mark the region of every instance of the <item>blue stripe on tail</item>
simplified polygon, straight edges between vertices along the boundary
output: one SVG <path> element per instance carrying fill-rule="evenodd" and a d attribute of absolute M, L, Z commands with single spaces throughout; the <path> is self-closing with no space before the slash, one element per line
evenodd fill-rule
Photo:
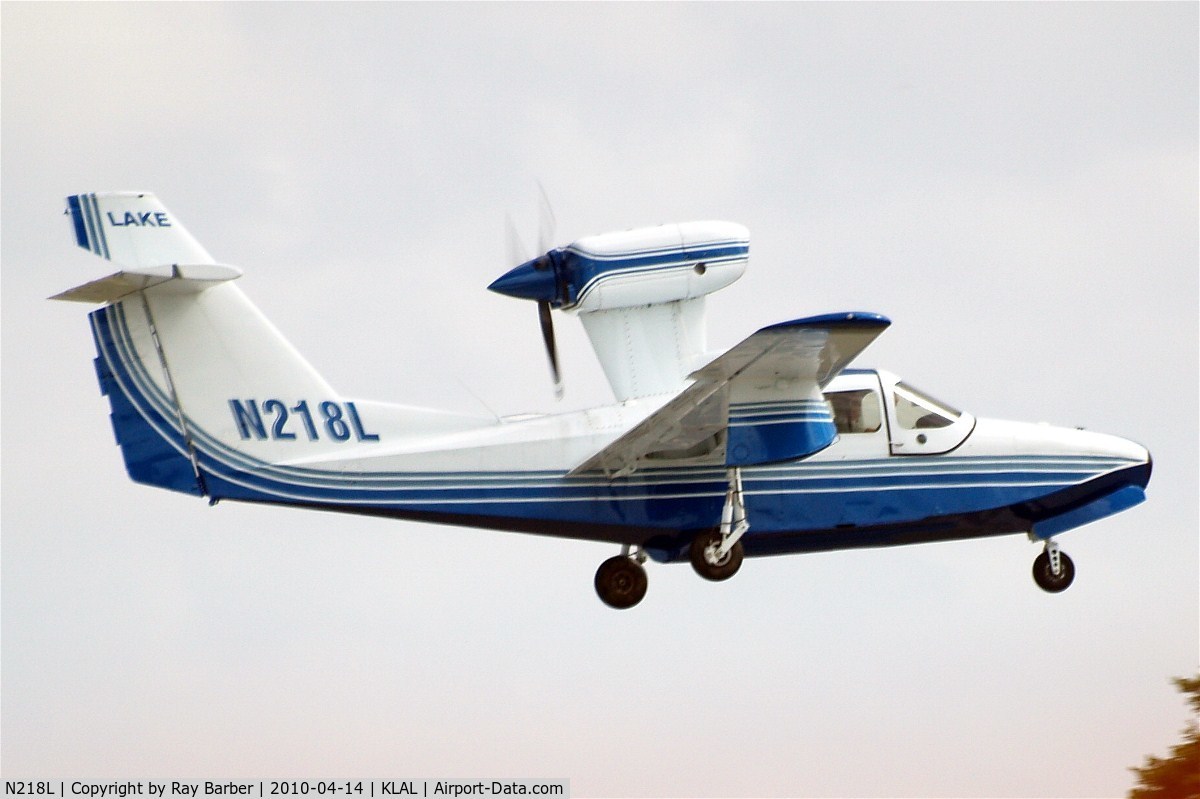
<path fill-rule="evenodd" d="M 114 373 L 123 371 L 116 353 L 116 347 L 108 321 L 109 307 L 90 313 L 98 354 L 95 364 L 102 394 L 108 397 L 112 411 L 111 418 L 117 442 L 121 449 L 129 477 L 136 482 L 200 496 L 204 494 L 191 463 L 181 449 L 183 445 L 182 437 L 176 442 L 163 435 L 158 428 L 174 431 L 171 421 L 159 419 L 159 428 L 150 422 L 121 384 L 132 386 L 127 376 Z"/>
<path fill-rule="evenodd" d="M 84 219 L 79 195 L 72 195 L 67 198 L 68 202 L 68 209 L 71 216 L 78 246 L 90 250 L 86 225 Z"/>

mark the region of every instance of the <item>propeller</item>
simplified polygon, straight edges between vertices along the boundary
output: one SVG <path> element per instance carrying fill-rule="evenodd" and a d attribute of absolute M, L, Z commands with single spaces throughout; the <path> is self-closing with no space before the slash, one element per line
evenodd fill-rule
<path fill-rule="evenodd" d="M 550 301 L 542 300 L 538 302 L 539 323 L 550 366 L 556 399 L 561 400 L 564 392 L 551 313 Z M 557 224 L 548 196 L 542 183 L 537 181 L 539 193 L 539 230 L 538 242 L 539 252 L 544 253 L 539 260 L 542 264 L 542 268 L 553 268 L 548 254 L 552 247 Z"/>
<path fill-rule="evenodd" d="M 560 297 L 559 281 L 555 261 L 551 254 L 556 225 L 555 217 L 544 188 L 539 181 L 539 226 L 537 239 L 540 255 L 530 259 L 510 214 L 505 215 L 506 248 L 510 263 L 520 264 L 489 285 L 489 290 L 519 298 L 536 300 L 538 309 L 539 324 L 550 367 L 556 399 L 562 400 L 563 386 L 551 311 L 552 301 Z"/>
<path fill-rule="evenodd" d="M 541 330 L 549 361 L 556 399 L 561 400 L 564 393 L 558 358 L 556 342 L 551 313 L 550 303 L 546 301 L 538 301 L 538 311 Z"/>
<path fill-rule="evenodd" d="M 539 252 L 546 253 L 554 246 L 553 242 L 556 231 L 556 219 L 547 194 L 542 183 L 537 181 L 540 202 L 539 209 L 539 236 L 538 240 Z"/>

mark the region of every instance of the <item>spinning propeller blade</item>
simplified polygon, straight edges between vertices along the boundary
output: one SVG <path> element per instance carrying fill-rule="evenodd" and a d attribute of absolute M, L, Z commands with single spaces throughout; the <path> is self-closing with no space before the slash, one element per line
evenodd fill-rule
<path fill-rule="evenodd" d="M 547 194 L 540 180 L 537 184 L 540 193 L 538 244 L 540 254 L 547 252 L 553 247 L 556 230 L 556 219 Z"/>
<path fill-rule="evenodd" d="M 519 264 L 490 285 L 489 289 L 512 297 L 535 300 L 538 306 L 539 323 L 553 378 L 556 398 L 560 400 L 564 394 L 552 317 L 552 301 L 558 298 L 562 291 L 555 263 L 550 254 L 555 233 L 556 221 L 544 187 L 538 182 L 540 196 L 538 237 L 539 255 L 530 260 L 510 215 L 505 215 L 505 232 L 506 248 L 509 262 Z"/>
<path fill-rule="evenodd" d="M 505 213 L 505 236 L 506 252 L 509 263 L 518 264 L 528 261 L 530 256 L 519 235 L 511 214 Z"/>
<path fill-rule="evenodd" d="M 539 319 L 542 334 L 548 357 L 553 380 L 556 399 L 562 400 L 563 395 L 563 385 L 558 360 L 557 349 L 549 301 L 539 301 L 538 306 Z"/>

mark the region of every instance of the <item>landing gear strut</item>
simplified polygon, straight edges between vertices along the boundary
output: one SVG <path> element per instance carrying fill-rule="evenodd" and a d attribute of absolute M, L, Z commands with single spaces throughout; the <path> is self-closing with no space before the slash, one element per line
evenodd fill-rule
<path fill-rule="evenodd" d="M 731 577 L 739 570 L 744 558 L 743 547 L 740 540 L 749 528 L 739 466 L 727 470 L 728 485 L 719 528 L 699 532 L 691 543 L 689 553 L 691 562 L 697 574 L 711 581 L 722 581 Z M 643 565 L 647 556 L 642 548 L 624 545 L 621 554 L 604 561 L 596 572 L 594 583 L 598 595 L 603 602 L 613 608 L 622 609 L 633 607 L 644 598 L 648 583 Z"/>
<path fill-rule="evenodd" d="M 645 553 L 639 548 L 631 552 L 631 547 L 626 544 L 621 555 L 615 556 L 603 562 L 596 573 L 594 583 L 598 595 L 604 603 L 616 609 L 625 609 L 635 606 L 644 598 L 648 585 L 647 575 L 642 565 L 646 558 Z"/>
<path fill-rule="evenodd" d="M 713 581 L 721 581 L 730 578 L 740 569 L 744 556 L 743 548 L 740 539 L 749 528 L 744 500 L 740 466 L 728 469 L 728 486 L 719 529 L 706 531 L 697 534 L 690 547 L 690 559 L 694 569 L 700 576 Z"/>
<path fill-rule="evenodd" d="M 1072 560 L 1063 552 L 1059 548 L 1056 542 L 1051 539 L 1046 541 L 1045 550 L 1034 561 L 1032 573 L 1036 584 L 1045 591 L 1052 593 L 1059 593 L 1069 587 L 1074 579 L 1075 569 Z"/>

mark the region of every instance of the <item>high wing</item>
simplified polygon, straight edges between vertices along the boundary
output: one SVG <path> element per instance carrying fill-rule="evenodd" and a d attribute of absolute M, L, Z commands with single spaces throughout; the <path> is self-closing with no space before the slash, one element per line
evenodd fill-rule
<path fill-rule="evenodd" d="M 700 463 L 740 466 L 789 460 L 810 455 L 829 445 L 838 435 L 821 389 L 891 324 L 879 314 L 854 312 L 825 315 L 790 321 L 763 328 L 689 376 L 694 382 L 665 405 L 570 472 L 570 476 L 599 471 L 612 476 L 624 476 L 641 467 Z"/>

